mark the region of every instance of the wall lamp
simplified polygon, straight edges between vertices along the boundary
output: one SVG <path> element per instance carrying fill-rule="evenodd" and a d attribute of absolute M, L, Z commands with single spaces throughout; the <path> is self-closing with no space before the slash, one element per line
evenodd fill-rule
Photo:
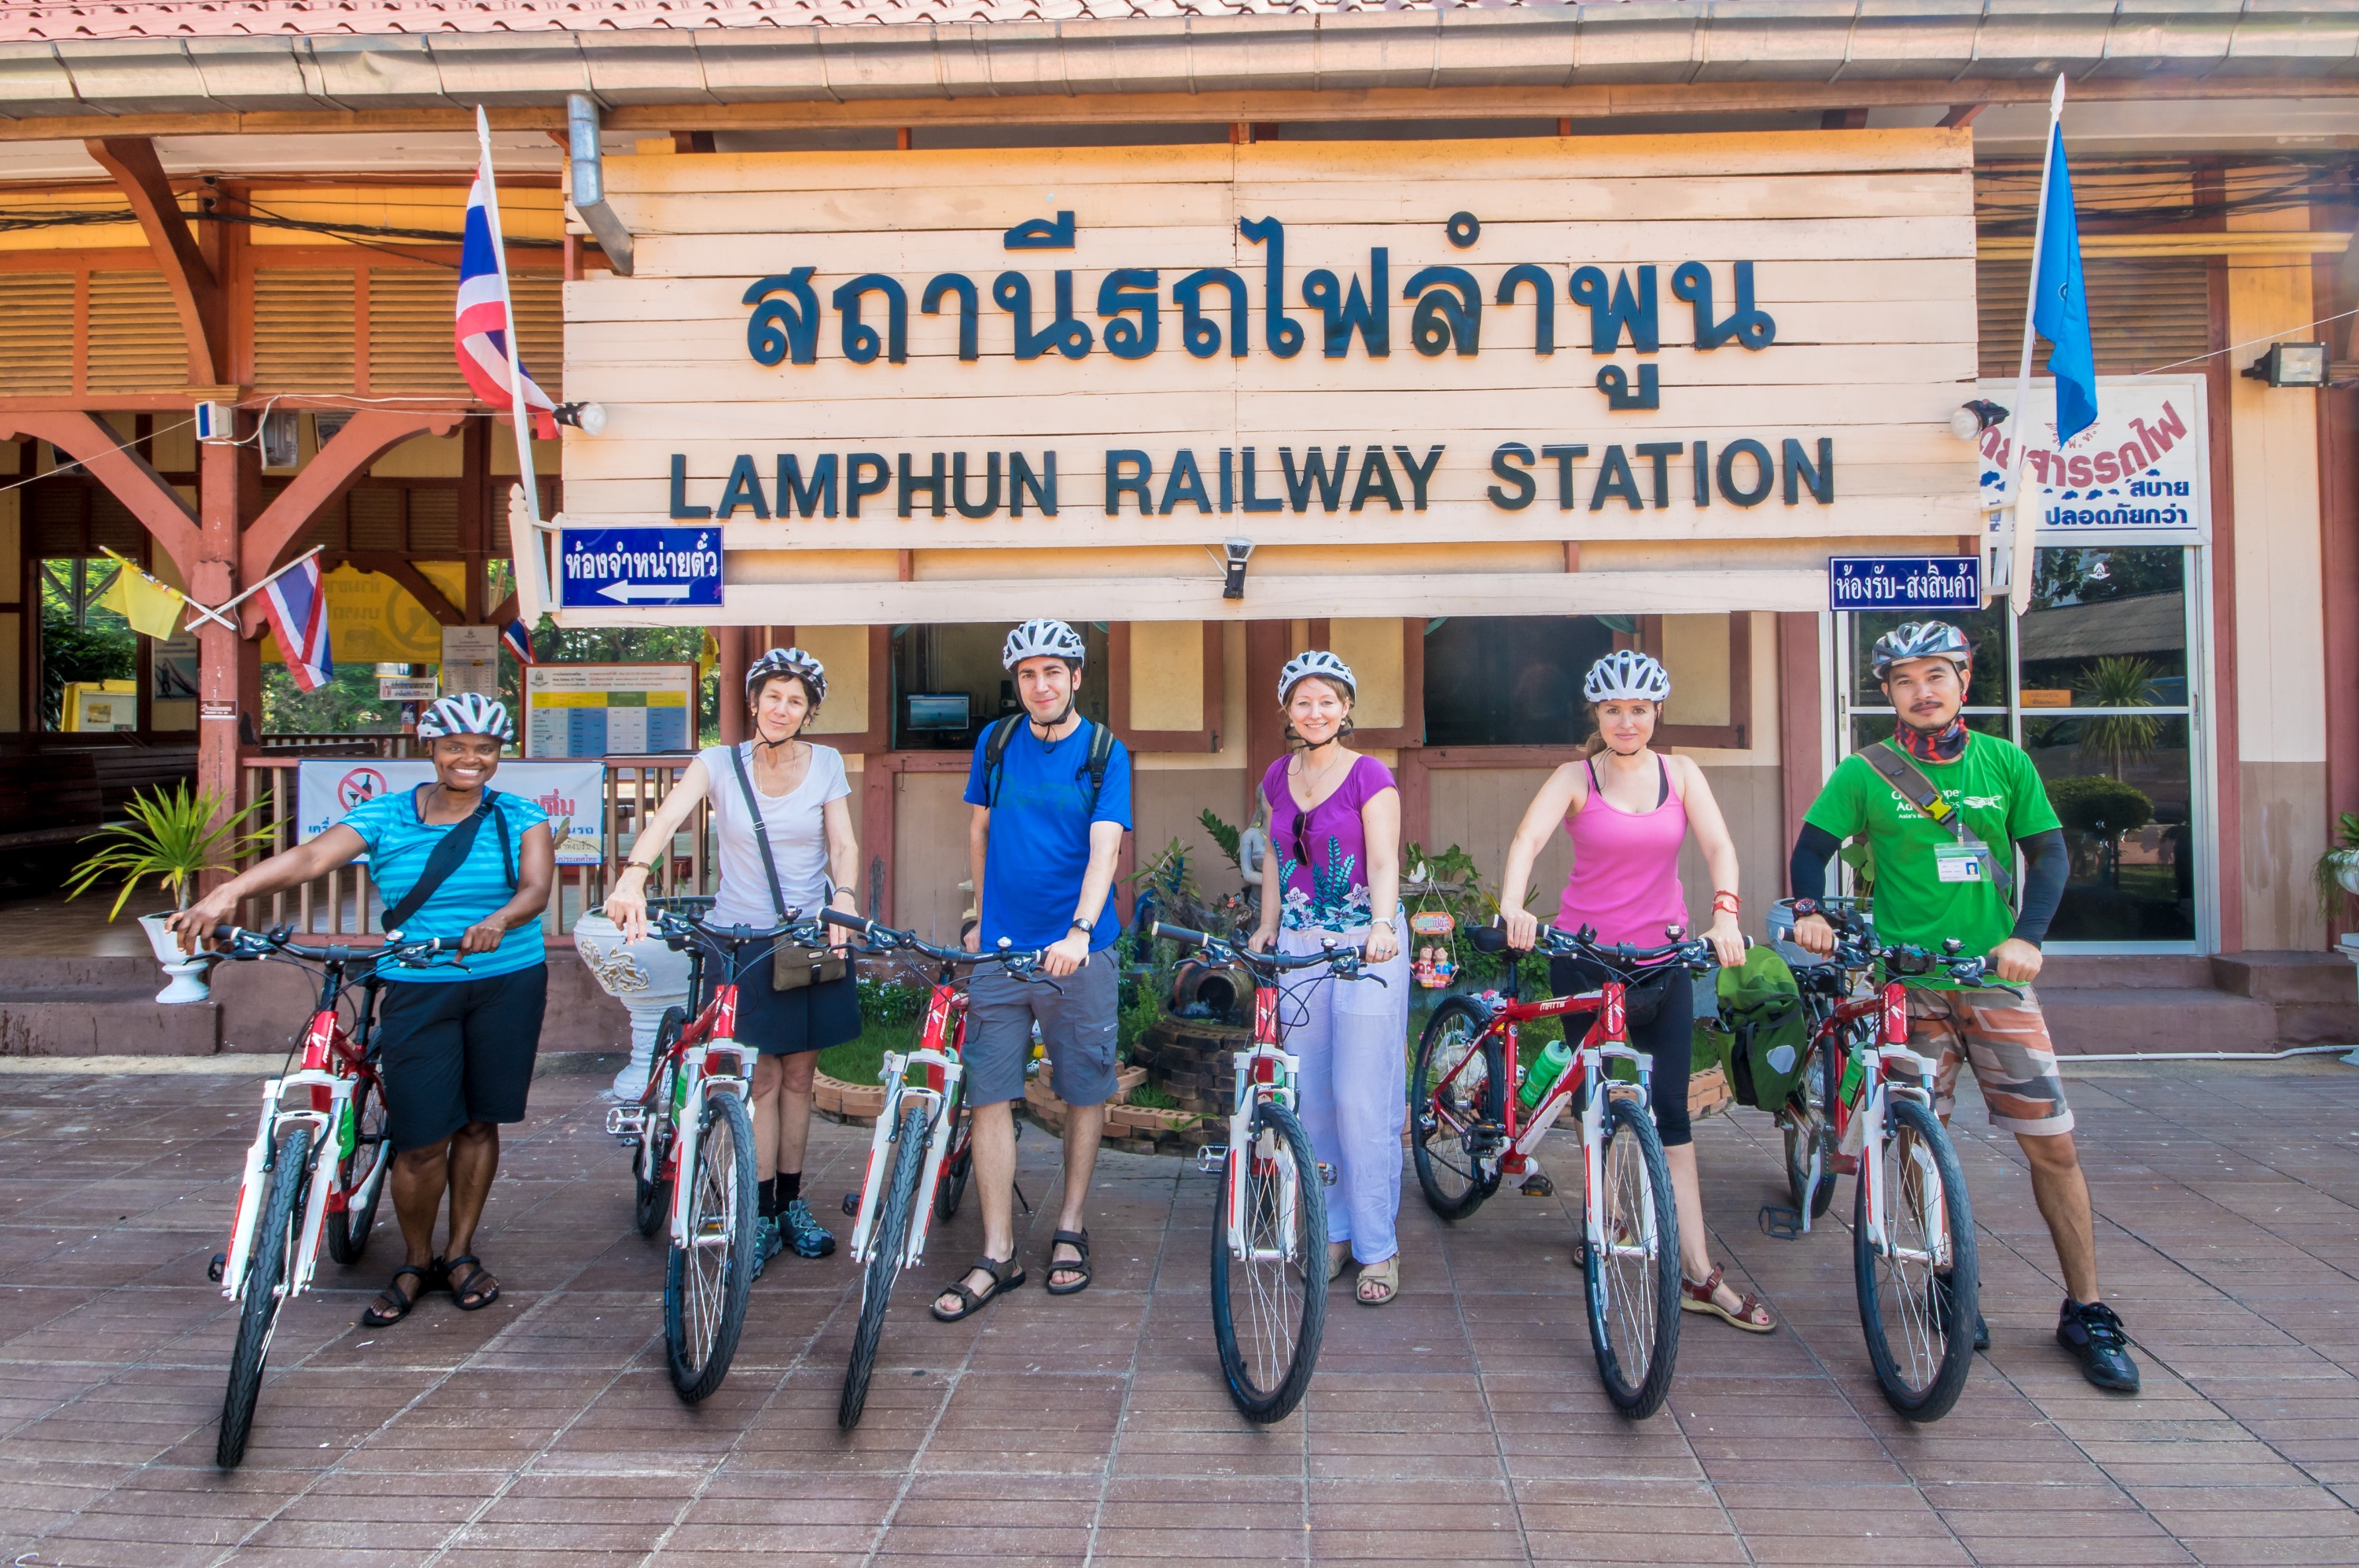
<path fill-rule="evenodd" d="M 1952 434 L 1962 440 L 1974 440 L 1985 431 L 2004 422 L 2009 418 L 2010 410 L 1987 399 L 1976 398 L 1962 405 L 1950 417 L 1949 427 Z"/>
<path fill-rule="evenodd" d="M 1225 559 L 1225 573 L 1223 593 L 1223 600 L 1242 600 L 1248 561 L 1255 549 L 1253 541 L 1240 538 L 1230 538 L 1224 540 Z"/>
<path fill-rule="evenodd" d="M 2329 350 L 2325 343 L 2278 343 L 2271 344 L 2267 353 L 2240 373 L 2245 377 L 2266 382 L 2271 387 L 2321 388 L 2329 381 Z"/>
<path fill-rule="evenodd" d="M 557 423 L 576 428 L 587 436 L 595 437 L 603 433 L 606 424 L 606 412 L 601 404 L 594 402 L 568 402 L 556 406 L 550 415 Z"/>

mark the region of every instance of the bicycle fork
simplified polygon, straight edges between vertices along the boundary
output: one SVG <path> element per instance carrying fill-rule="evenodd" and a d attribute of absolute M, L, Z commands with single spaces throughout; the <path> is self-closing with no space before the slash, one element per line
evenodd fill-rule
<path fill-rule="evenodd" d="M 1917 1053 L 1909 1045 L 1904 988 L 1896 982 L 1885 986 L 1882 1025 L 1873 1055 L 1865 1065 L 1859 1102 L 1852 1110 L 1854 1123 L 1883 1140 L 1893 1136 L 1891 1100 L 1896 1094 L 1931 1104 L 1929 1089 L 1938 1065 Z M 1877 1252 L 1924 1263 L 1938 1273 L 1950 1266 L 1946 1192 L 1940 1189 L 1938 1171 L 1926 1149 L 1912 1147 L 1911 1159 L 1919 1166 L 1919 1178 L 1931 1192 L 1930 1249 L 1922 1255 L 1902 1255 L 1893 1241 L 1889 1226 L 1890 1173 L 1884 1160 L 1867 1149 L 1863 1137 L 1858 1180 L 1864 1184 L 1866 1239 Z M 1912 1082 L 1897 1087 L 1890 1082 L 1889 1068 L 1906 1070 Z"/>
<path fill-rule="evenodd" d="M 741 1051 L 733 1039 L 722 1038 L 709 1041 L 701 1052 L 685 1051 L 679 1071 L 687 1077 L 682 1095 L 683 1111 L 676 1125 L 672 1152 L 673 1176 L 669 1228 L 671 1245 L 680 1250 L 728 1245 L 729 1236 L 723 1232 L 708 1228 L 704 1234 L 691 1235 L 690 1227 L 707 1105 L 712 1094 L 726 1089 L 746 1097 L 750 1077 L 749 1052 Z M 755 1194 L 743 1193 L 739 1202 L 754 1202 Z M 717 1218 L 710 1218 L 707 1226 L 720 1223 Z"/>
<path fill-rule="evenodd" d="M 885 1185 L 890 1179 L 900 1124 L 912 1096 L 929 1104 L 927 1159 L 912 1204 L 912 1214 L 900 1268 L 910 1269 L 921 1263 L 941 1172 L 945 1165 L 957 1118 L 951 1114 L 963 1072 L 962 1064 L 943 1053 L 925 1048 L 905 1055 L 886 1053 L 881 1074 L 889 1090 L 874 1130 L 850 1252 L 855 1265 L 868 1262 L 883 1203 Z M 925 1085 L 908 1084 L 906 1076 L 912 1064 L 929 1069 Z"/>
<path fill-rule="evenodd" d="M 1238 1094 L 1230 1122 L 1230 1139 L 1224 1160 L 1227 1242 L 1232 1257 L 1238 1260 L 1294 1262 L 1299 1204 L 1304 1201 L 1288 1150 L 1261 1147 L 1265 1136 L 1275 1145 L 1276 1134 L 1257 1135 L 1254 1127 L 1256 1109 L 1266 1098 L 1291 1112 L 1299 1059 L 1270 1044 L 1260 1044 L 1233 1056 Z M 1277 1173 L 1278 1211 L 1275 1216 L 1275 1247 L 1256 1247 L 1252 1245 L 1246 1211 L 1246 1178 L 1255 1163 L 1266 1160 Z"/>
<path fill-rule="evenodd" d="M 313 1172 L 300 1215 L 298 1253 L 280 1285 L 281 1295 L 288 1299 L 308 1288 L 315 1272 L 319 1240 L 329 1203 L 328 1184 L 316 1180 L 321 1156 L 349 1099 L 349 1081 L 309 1069 L 265 1082 L 260 1126 L 246 1153 L 229 1247 L 219 1266 L 224 1299 L 241 1301 L 251 1265 L 263 1194 L 274 1169 L 272 1161 L 280 1132 L 292 1125 L 309 1124 L 313 1135 L 307 1160 Z M 292 1109 L 282 1104 L 287 1094 L 295 1090 L 310 1091 L 314 1105 Z M 329 1102 L 322 1107 L 315 1103 L 322 1096 Z"/>

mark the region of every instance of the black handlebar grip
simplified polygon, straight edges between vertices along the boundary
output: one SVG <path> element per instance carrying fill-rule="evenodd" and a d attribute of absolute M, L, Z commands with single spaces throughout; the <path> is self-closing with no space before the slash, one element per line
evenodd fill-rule
<path fill-rule="evenodd" d="M 212 938 L 214 942 L 224 944 L 234 944 L 239 934 L 239 928 L 230 923 L 223 923 L 215 927 L 212 933 Z"/>
<path fill-rule="evenodd" d="M 1167 938 L 1186 945 L 1202 946 L 1211 940 L 1205 933 L 1158 920 L 1150 923 L 1150 934 L 1158 938 Z"/>
<path fill-rule="evenodd" d="M 844 928 L 866 936 L 875 929 L 874 921 L 854 912 L 836 909 L 832 908 L 822 908 L 818 918 L 824 923 Z"/>

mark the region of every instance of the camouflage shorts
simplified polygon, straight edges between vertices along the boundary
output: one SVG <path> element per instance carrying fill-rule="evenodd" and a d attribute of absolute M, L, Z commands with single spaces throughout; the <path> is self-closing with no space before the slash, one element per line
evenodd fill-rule
<path fill-rule="evenodd" d="M 2071 1131 L 2075 1121 L 2065 1099 L 2053 1048 L 2035 994 L 2026 985 L 2020 1001 L 2007 993 L 1909 986 L 1906 992 L 1911 1049 L 1937 1062 L 1934 1108 L 1946 1120 L 1953 1111 L 1955 1082 L 1962 1062 L 1970 1062 L 1995 1127 L 2024 1136 L 2059 1135 Z"/>

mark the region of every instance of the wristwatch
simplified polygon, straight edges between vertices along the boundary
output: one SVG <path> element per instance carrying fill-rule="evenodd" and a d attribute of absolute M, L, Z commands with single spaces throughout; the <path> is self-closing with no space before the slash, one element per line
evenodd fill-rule
<path fill-rule="evenodd" d="M 1093 921 L 1084 918 L 1077 917 L 1070 922 L 1069 931 L 1077 931 L 1086 936 L 1093 931 Z"/>
<path fill-rule="evenodd" d="M 1797 898 L 1791 901 L 1791 910 L 1797 920 L 1808 916 L 1822 914 L 1818 899 L 1810 898 Z"/>
<path fill-rule="evenodd" d="M 1375 919 L 1370 920 L 1370 930 L 1382 929 L 1389 935 L 1398 936 L 1398 920 L 1397 914 L 1380 920 Z"/>

